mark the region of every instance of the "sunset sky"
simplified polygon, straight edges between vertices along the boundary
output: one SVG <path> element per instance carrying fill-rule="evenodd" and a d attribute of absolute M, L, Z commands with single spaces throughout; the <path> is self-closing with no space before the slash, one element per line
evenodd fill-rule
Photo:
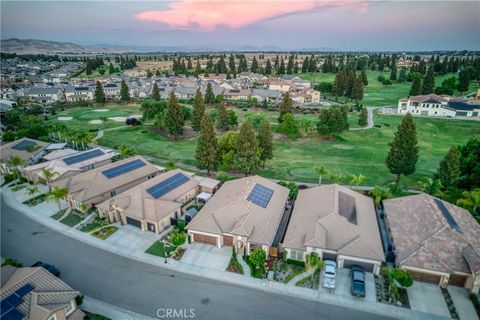
<path fill-rule="evenodd" d="M 341 50 L 422 50 L 449 49 L 480 49 L 480 2 L 438 1 L 369 1 L 365 0 L 325 1 L 306 0 L 302 1 L 278 0 L 274 1 L 202 0 L 180 0 L 176 1 L 92 1 L 1 1 L 1 38 L 29 38 L 59 41 L 67 41 L 85 45 L 99 44 L 118 45 L 209 47 L 217 49 L 229 49 L 244 46 L 275 46 L 287 50 L 309 48 L 331 48 Z"/>

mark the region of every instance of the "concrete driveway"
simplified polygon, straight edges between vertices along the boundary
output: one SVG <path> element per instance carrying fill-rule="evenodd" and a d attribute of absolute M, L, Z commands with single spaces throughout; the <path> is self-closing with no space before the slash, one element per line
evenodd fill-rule
<path fill-rule="evenodd" d="M 183 263 L 199 266 L 220 271 L 225 271 L 227 267 L 231 257 L 232 251 L 232 247 L 225 246 L 220 248 L 212 245 L 204 244 L 195 242 L 191 244 L 185 245 L 186 250 L 181 259 L 180 262 Z"/>
<path fill-rule="evenodd" d="M 119 228 L 119 229 L 105 240 L 104 241 L 109 244 L 113 248 L 118 248 L 119 250 L 127 252 L 131 254 L 138 252 L 143 252 L 149 247 L 157 240 L 160 239 L 160 236 L 152 232 L 144 232 L 140 229 L 136 227 L 129 225 L 121 225 L 117 223 L 113 225 Z"/>
<path fill-rule="evenodd" d="M 415 312 L 419 319 L 451 319 L 450 314 L 441 290 L 439 286 L 432 284 L 414 281 L 413 285 L 407 289 L 411 308 L 411 310 Z"/>
<path fill-rule="evenodd" d="M 365 283 L 366 295 L 364 298 L 352 296 L 350 292 L 351 282 L 350 269 L 337 268 L 336 281 L 336 287 L 335 294 L 350 297 L 359 301 L 365 301 L 376 302 L 376 297 L 375 288 L 374 277 L 372 273 L 365 273 Z M 326 290 L 322 288 L 321 290 Z"/>

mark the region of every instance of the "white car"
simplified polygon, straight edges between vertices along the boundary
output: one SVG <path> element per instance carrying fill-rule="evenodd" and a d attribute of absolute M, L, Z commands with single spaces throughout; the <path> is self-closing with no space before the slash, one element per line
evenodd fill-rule
<path fill-rule="evenodd" d="M 337 265 L 335 261 L 331 260 L 325 260 L 325 265 L 323 269 L 322 276 L 322 286 L 325 288 L 334 290 L 336 286 L 336 269 Z"/>

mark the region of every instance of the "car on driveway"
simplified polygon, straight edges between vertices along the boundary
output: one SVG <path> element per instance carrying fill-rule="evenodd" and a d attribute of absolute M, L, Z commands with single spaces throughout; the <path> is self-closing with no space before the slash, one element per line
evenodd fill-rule
<path fill-rule="evenodd" d="M 60 276 L 60 271 L 54 266 L 46 263 L 40 262 L 42 261 L 38 261 L 31 266 L 32 267 L 41 267 L 45 269 L 51 273 L 55 276 L 58 277 Z"/>
<path fill-rule="evenodd" d="M 334 290 L 335 290 L 336 284 L 336 262 L 332 260 L 325 260 L 325 265 L 323 269 L 322 280 L 322 286 L 327 289 Z"/>
<path fill-rule="evenodd" d="M 352 296 L 363 297 L 365 297 L 366 290 L 365 289 L 365 274 L 364 270 L 361 266 L 355 265 L 351 267 L 351 292 Z"/>

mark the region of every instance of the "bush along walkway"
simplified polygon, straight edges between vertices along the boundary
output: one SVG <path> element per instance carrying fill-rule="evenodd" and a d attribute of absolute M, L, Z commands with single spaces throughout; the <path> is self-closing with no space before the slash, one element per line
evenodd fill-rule
<path fill-rule="evenodd" d="M 251 277 L 251 273 L 250 268 L 244 260 L 241 254 L 237 253 L 236 258 L 237 256 L 237 261 L 239 262 L 243 269 L 243 274 L 248 277 Z"/>
<path fill-rule="evenodd" d="M 309 277 L 314 273 L 315 269 L 316 268 L 309 268 L 308 270 L 297 275 L 287 282 L 286 284 L 291 286 L 295 286 L 297 282 L 305 278 Z"/>

